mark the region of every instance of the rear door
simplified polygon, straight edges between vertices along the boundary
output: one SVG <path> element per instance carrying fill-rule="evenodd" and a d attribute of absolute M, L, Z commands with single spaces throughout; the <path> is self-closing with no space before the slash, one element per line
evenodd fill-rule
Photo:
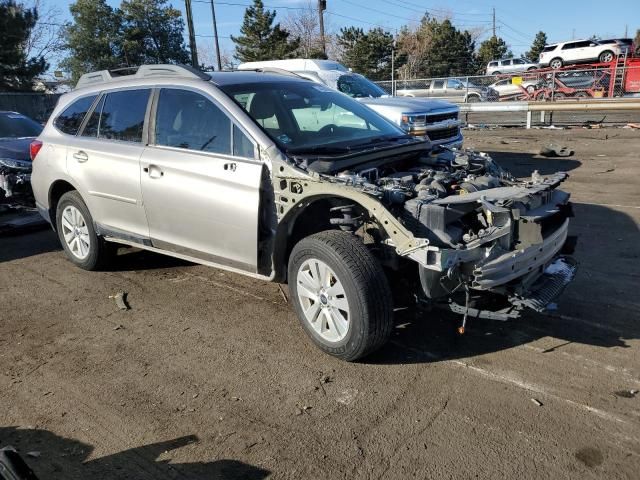
<path fill-rule="evenodd" d="M 446 94 L 445 85 L 445 79 L 441 79 L 437 80 L 432 80 L 431 87 L 429 93 L 429 97 L 444 98 Z"/>
<path fill-rule="evenodd" d="M 148 228 L 141 195 L 139 165 L 139 161 L 144 149 L 143 134 L 151 89 L 133 88 L 104 92 L 81 128 L 79 134 L 67 141 L 67 166 L 69 174 L 79 187 L 84 198 L 95 221 L 102 226 L 114 231 L 144 238 L 148 237 Z"/>
<path fill-rule="evenodd" d="M 512 60 L 504 60 L 502 61 L 501 62 L 501 67 L 503 72 L 507 73 L 513 71 Z"/>
<path fill-rule="evenodd" d="M 234 124 L 223 108 L 209 95 L 201 91 L 184 88 L 163 88 L 158 91 L 152 112 L 151 142 L 141 158 L 142 189 L 152 245 L 159 248 L 252 272 L 257 271 L 258 220 L 260 201 L 260 187 L 263 165 L 257 158 L 257 145 L 240 127 Z"/>

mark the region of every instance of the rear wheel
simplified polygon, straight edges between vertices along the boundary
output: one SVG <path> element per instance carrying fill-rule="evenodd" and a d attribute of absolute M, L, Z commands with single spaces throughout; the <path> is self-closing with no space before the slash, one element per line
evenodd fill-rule
<path fill-rule="evenodd" d="M 575 98 L 588 98 L 590 97 L 588 93 L 583 91 L 579 91 L 581 92 L 576 92 L 574 95 Z"/>
<path fill-rule="evenodd" d="M 480 101 L 480 97 L 476 95 L 471 95 L 467 97 L 467 102 L 470 103 L 478 102 Z"/>
<path fill-rule="evenodd" d="M 558 69 L 562 67 L 563 65 L 563 61 L 561 58 L 557 57 L 550 61 L 549 66 L 553 69 Z"/>
<path fill-rule="evenodd" d="M 97 270 L 103 267 L 108 261 L 113 250 L 104 240 L 96 234 L 93 224 L 93 220 L 85 203 L 77 191 L 69 191 L 60 198 L 56 211 L 56 224 L 58 236 L 67 257 L 74 264 L 86 270 Z"/>
<path fill-rule="evenodd" d="M 599 57 L 599 61 L 602 63 L 607 63 L 612 62 L 615 56 L 613 52 L 611 51 L 605 51 L 601 53 Z"/>
<path fill-rule="evenodd" d="M 565 99 L 566 97 L 566 95 L 562 92 L 556 92 L 553 94 L 553 98 L 557 100 L 558 99 Z"/>
<path fill-rule="evenodd" d="M 347 361 L 357 360 L 382 346 L 389 338 L 392 327 L 392 299 L 385 273 L 377 260 L 357 237 L 347 232 L 335 231 L 325 231 L 308 237 L 297 243 L 290 256 L 288 271 L 290 295 L 293 300 L 295 311 L 305 331 L 316 345 L 325 352 Z"/>

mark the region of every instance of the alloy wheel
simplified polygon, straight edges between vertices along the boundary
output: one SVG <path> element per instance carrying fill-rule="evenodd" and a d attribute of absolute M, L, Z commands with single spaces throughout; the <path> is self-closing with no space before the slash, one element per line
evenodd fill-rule
<path fill-rule="evenodd" d="M 297 276 L 297 295 L 306 320 L 315 332 L 324 340 L 328 342 L 338 342 L 346 337 L 349 330 L 350 320 L 350 313 L 349 304 L 343 285 L 335 273 L 327 264 L 320 260 L 312 258 L 301 264 Z"/>
<path fill-rule="evenodd" d="M 79 260 L 83 260 L 89 256 L 91 244 L 88 228 L 85 219 L 79 209 L 72 205 L 69 205 L 63 209 L 61 221 L 62 231 L 64 239 L 69 251 Z"/>

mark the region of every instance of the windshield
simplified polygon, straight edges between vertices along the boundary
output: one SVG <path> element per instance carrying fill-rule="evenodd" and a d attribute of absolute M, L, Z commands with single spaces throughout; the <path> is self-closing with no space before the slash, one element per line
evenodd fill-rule
<path fill-rule="evenodd" d="M 388 94 L 383 89 L 364 77 L 357 75 L 341 75 L 337 81 L 337 87 L 339 91 L 355 98 L 359 98 L 370 97 L 377 98 Z"/>
<path fill-rule="evenodd" d="M 42 130 L 42 126 L 29 118 L 17 113 L 6 113 L 0 114 L 0 138 L 11 138 L 34 137 L 38 136 Z"/>
<path fill-rule="evenodd" d="M 341 153 L 337 151 L 354 147 L 369 146 L 377 141 L 389 139 L 393 137 L 407 138 L 403 131 L 360 103 L 340 93 L 321 85 L 310 82 L 298 82 L 264 82 L 219 86 L 222 90 L 244 108 L 257 124 L 287 153 L 300 153 L 306 150 L 329 153 Z"/>

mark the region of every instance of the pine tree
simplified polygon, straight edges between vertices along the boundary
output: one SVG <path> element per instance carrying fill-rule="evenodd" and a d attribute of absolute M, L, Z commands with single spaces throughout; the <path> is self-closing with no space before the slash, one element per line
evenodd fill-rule
<path fill-rule="evenodd" d="M 114 68 L 127 65 L 126 59 L 122 53 L 120 46 L 122 23 L 121 12 L 108 5 L 105 0 L 78 0 L 69 7 L 74 22 L 66 26 L 64 34 L 67 39 L 66 47 L 69 54 L 61 63 L 62 68 L 70 73 L 72 81 L 76 81 L 82 74 L 93 71 Z"/>
<path fill-rule="evenodd" d="M 151 63 L 187 63 L 190 58 L 184 42 L 184 24 L 180 11 L 167 4 L 167 0 L 124 0 L 121 6 L 123 26 L 123 33 L 122 50 L 129 64 L 136 65 Z"/>
<path fill-rule="evenodd" d="M 28 58 L 24 48 L 30 33 L 37 21 L 38 13 L 35 8 L 30 9 L 18 4 L 13 0 L 0 0 L 0 90 L 31 90 L 33 78 L 47 70 L 48 65 L 43 57 Z"/>
<path fill-rule="evenodd" d="M 468 31 L 460 31 L 453 26 L 450 20 L 446 19 L 442 22 L 424 17 L 423 22 L 425 30 L 431 38 L 429 47 L 425 54 L 425 60 L 423 66 L 423 74 L 428 77 L 445 76 L 466 75 L 472 73 L 475 69 L 475 43 Z"/>
<path fill-rule="evenodd" d="M 262 0 L 254 0 L 253 6 L 247 8 L 244 15 L 244 20 L 240 31 L 242 35 L 238 37 L 231 36 L 232 41 L 236 44 L 236 50 L 235 57 L 242 62 L 290 58 L 299 47 L 299 39 L 289 40 L 290 33 L 281 28 L 279 23 L 274 25 L 273 24 L 276 15 L 276 11 L 265 10 Z"/>
<path fill-rule="evenodd" d="M 373 80 L 388 80 L 391 75 L 391 55 L 394 36 L 380 28 L 374 28 L 365 33 L 361 28 L 350 27 L 341 29 L 337 42 L 342 51 L 340 61 L 355 71 Z"/>
<path fill-rule="evenodd" d="M 543 31 L 539 31 L 536 35 L 531 47 L 528 53 L 527 51 L 526 57 L 533 62 L 538 62 L 540 54 L 546 45 L 548 40 L 546 35 Z"/>

